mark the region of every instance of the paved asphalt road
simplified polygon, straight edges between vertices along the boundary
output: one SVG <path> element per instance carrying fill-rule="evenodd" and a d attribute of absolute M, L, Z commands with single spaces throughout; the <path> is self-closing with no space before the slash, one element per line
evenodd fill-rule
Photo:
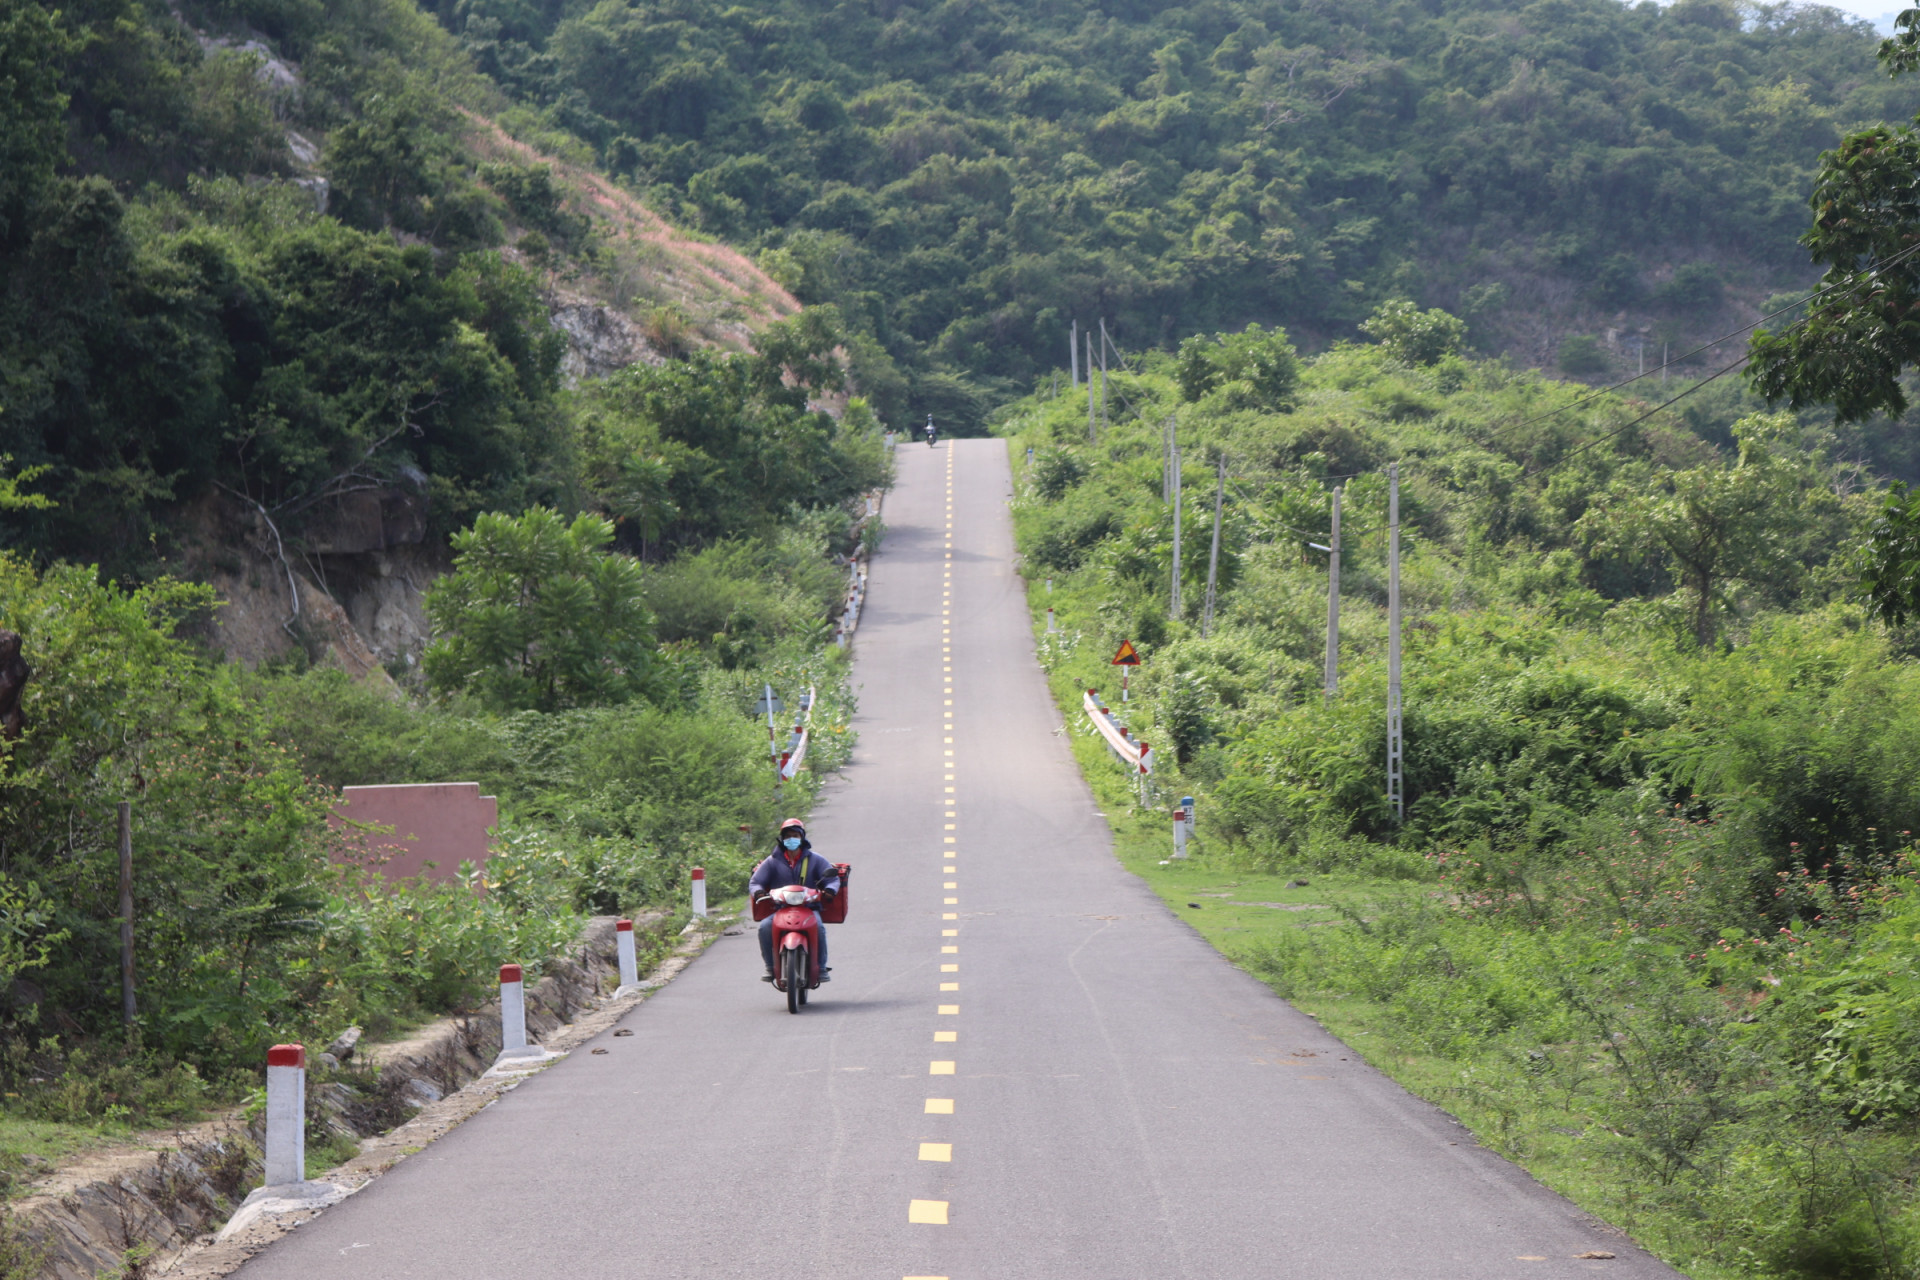
<path fill-rule="evenodd" d="M 854 865 L 849 922 L 832 933 L 835 979 L 798 1018 L 762 983 L 752 933 L 726 937 L 624 1022 L 637 1034 L 586 1046 L 246 1265 L 246 1280 L 706 1277 L 1003 1280 L 1301 1277 L 1305 1280 L 1469 1280 L 1602 1274 L 1622 1279 L 1677 1275 L 1473 1143 L 1465 1131 L 1367 1066 L 1313 1022 L 1224 961 L 1112 859 L 1106 829 L 1071 759 L 1035 662 L 1006 510 L 1010 474 L 1001 442 L 973 440 L 905 446 L 857 647 L 859 753 L 818 813 L 812 834 L 823 853 Z M 1575 1260 L 1589 1249 L 1618 1253 L 1614 1261 Z"/>

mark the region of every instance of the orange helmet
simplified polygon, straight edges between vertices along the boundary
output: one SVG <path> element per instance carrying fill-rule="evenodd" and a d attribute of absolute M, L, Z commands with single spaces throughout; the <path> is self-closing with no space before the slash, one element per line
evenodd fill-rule
<path fill-rule="evenodd" d="M 804 835 L 805 831 L 804 823 L 796 817 L 789 817 L 780 824 L 779 831 L 783 833 L 790 829 L 799 829 Z"/>

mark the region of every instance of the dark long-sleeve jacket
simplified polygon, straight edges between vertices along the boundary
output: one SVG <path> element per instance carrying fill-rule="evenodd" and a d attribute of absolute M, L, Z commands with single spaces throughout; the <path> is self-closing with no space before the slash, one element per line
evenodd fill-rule
<path fill-rule="evenodd" d="M 756 898 L 771 889 L 796 885 L 820 890 L 831 895 L 837 895 L 841 888 L 840 874 L 834 864 L 808 846 L 794 853 L 792 862 L 784 849 L 767 857 L 755 870 L 748 884 L 749 898 Z"/>

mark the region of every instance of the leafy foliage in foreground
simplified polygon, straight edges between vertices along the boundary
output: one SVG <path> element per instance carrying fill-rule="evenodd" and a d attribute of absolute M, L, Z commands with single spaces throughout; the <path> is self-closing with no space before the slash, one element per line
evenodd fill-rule
<path fill-rule="evenodd" d="M 427 603 L 437 637 L 423 655 L 428 680 L 439 688 L 472 693 L 494 709 L 546 711 L 627 701 L 646 688 L 653 663 L 653 623 L 643 600 L 641 567 L 636 560 L 604 550 L 614 537 L 612 522 L 590 515 L 577 516 L 569 525 L 548 508 L 534 508 L 518 519 L 490 513 L 453 539 L 454 570 L 434 586 Z"/>
<path fill-rule="evenodd" d="M 537 965 L 576 938 L 584 917 L 678 903 L 690 865 L 703 864 L 718 896 L 743 887 L 755 847 L 785 812 L 808 808 L 818 774 L 807 771 L 778 794 L 752 707 L 764 681 L 787 695 L 818 687 L 812 769 L 827 772 L 845 761 L 851 708 L 837 651 L 821 651 L 822 630 L 769 619 L 754 664 L 722 667 L 717 646 L 683 642 L 662 657 L 646 698 L 554 711 L 489 707 L 482 699 L 416 704 L 355 683 L 335 669 L 249 673 L 209 662 L 173 634 L 181 614 L 209 606 L 205 590 L 165 581 L 130 593 L 98 582 L 91 570 L 60 565 L 40 575 L 15 559 L 0 559 L 0 614 L 26 634 L 37 670 L 27 692 L 28 736 L 0 749 L 0 983 L 12 983 L 0 1021 L 0 1070 L 15 1112 L 68 1121 L 150 1121 L 190 1114 L 256 1071 L 263 1046 L 291 1036 L 326 1039 L 352 1021 L 379 1035 L 419 1018 L 473 1007 L 505 958 Z M 502 800 L 502 840 L 484 869 L 485 895 L 466 883 L 370 886 L 353 869 L 360 838 L 325 821 L 342 784 L 474 780 Z M 131 1053 L 121 1053 L 115 802 L 132 799 L 139 1020 Z M 838 596 L 839 574 L 830 572 L 797 607 L 818 618 Z M 767 585 L 749 559 L 735 570 Z M 824 562 L 823 541 L 805 547 Z"/>

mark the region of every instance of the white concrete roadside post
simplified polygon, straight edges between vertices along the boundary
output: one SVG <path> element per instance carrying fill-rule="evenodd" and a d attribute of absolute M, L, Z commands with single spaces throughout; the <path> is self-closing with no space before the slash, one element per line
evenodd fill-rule
<path fill-rule="evenodd" d="M 1047 634 L 1054 634 L 1058 632 L 1054 608 L 1050 605 L 1047 609 Z"/>
<path fill-rule="evenodd" d="M 503 964 L 500 969 L 500 996 L 502 1048 L 495 1061 L 493 1070 L 526 1070 L 559 1056 L 528 1040 L 526 1029 L 526 1011 L 523 970 L 519 964 Z"/>
<path fill-rule="evenodd" d="M 1191 796 L 1183 796 L 1180 803 L 1185 815 L 1185 833 L 1188 840 L 1192 839 L 1196 830 L 1196 817 L 1195 798 Z"/>
<path fill-rule="evenodd" d="M 338 1185 L 324 1180 L 305 1179 L 305 1050 L 301 1044 L 272 1045 L 267 1055 L 266 1122 L 263 1169 L 264 1184 L 251 1192 L 221 1229 L 218 1239 L 225 1241 L 245 1233 L 263 1218 L 284 1213 L 312 1211 L 338 1201 L 350 1192 Z"/>
<path fill-rule="evenodd" d="M 1187 839 L 1186 810 L 1179 808 L 1173 810 L 1172 821 L 1174 850 L 1173 859 L 1185 859 L 1187 855 Z"/>
<path fill-rule="evenodd" d="M 264 1165 L 265 1186 L 288 1186 L 305 1182 L 304 1137 L 306 1063 L 304 1046 L 298 1044 L 280 1044 L 268 1050 L 266 1126 Z"/>
<path fill-rule="evenodd" d="M 541 1050 L 529 1047 L 526 1035 L 524 984 L 522 965 L 506 964 L 499 969 L 502 1045 L 500 1060 L 536 1056 Z"/>
<path fill-rule="evenodd" d="M 616 932 L 620 987 L 616 994 L 623 994 L 638 985 L 637 960 L 632 920 L 623 918 L 616 922 Z"/>
<path fill-rule="evenodd" d="M 708 917 L 708 910 L 705 873 L 704 869 L 696 866 L 692 869 L 691 889 L 692 915 L 700 920 Z"/>

